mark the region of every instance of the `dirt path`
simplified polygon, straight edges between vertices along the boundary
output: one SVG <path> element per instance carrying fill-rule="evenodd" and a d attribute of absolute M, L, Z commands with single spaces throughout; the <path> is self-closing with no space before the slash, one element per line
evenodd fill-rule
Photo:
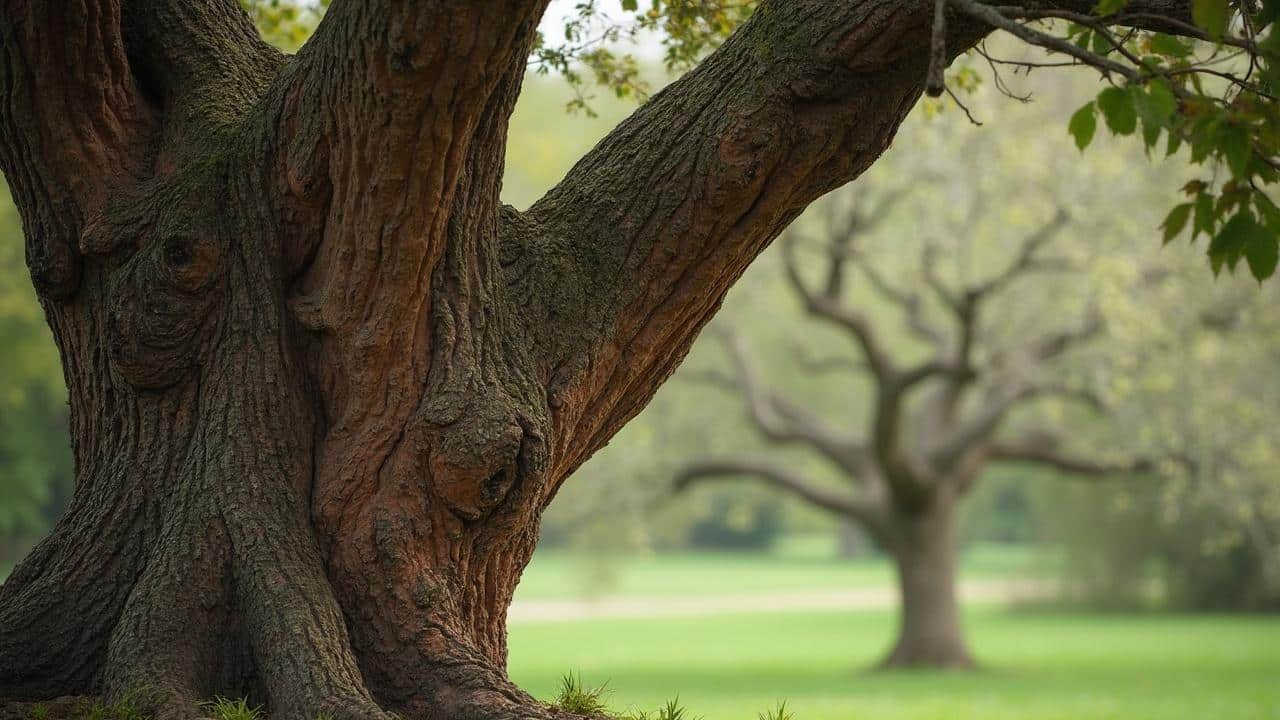
<path fill-rule="evenodd" d="M 565 622 L 590 619 L 692 617 L 737 613 L 774 613 L 825 610 L 870 610 L 892 608 L 898 601 L 897 590 L 889 585 L 841 590 L 793 591 L 700 597 L 604 598 L 596 600 L 516 600 L 509 610 L 510 622 Z M 960 591 L 963 602 L 1004 604 L 1049 597 L 1056 591 L 1054 584 L 1040 580 L 986 580 L 961 583 Z"/>

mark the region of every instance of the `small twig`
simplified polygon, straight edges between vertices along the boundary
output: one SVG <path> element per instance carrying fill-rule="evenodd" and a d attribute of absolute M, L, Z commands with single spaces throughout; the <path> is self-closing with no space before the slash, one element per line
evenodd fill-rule
<path fill-rule="evenodd" d="M 981 127 L 983 123 L 977 120 L 970 110 L 949 87 L 944 87 L 944 89 L 947 94 L 966 115 L 968 119 L 973 125 Z"/>
<path fill-rule="evenodd" d="M 1039 32 L 1008 17 L 995 7 L 970 0 L 950 0 L 961 12 L 997 28 L 1005 31 L 1026 42 L 1073 57 L 1102 70 L 1114 73 L 1134 82 L 1141 80 L 1141 74 L 1131 67 L 1080 48 L 1065 39 Z"/>

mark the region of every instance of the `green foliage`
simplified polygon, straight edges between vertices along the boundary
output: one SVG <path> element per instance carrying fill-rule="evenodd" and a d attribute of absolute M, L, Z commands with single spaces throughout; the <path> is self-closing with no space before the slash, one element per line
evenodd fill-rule
<path fill-rule="evenodd" d="M 607 695 L 607 683 L 594 688 L 588 688 L 583 683 L 580 674 L 567 673 L 562 676 L 560 688 L 554 703 L 555 707 L 563 711 L 583 715 L 599 715 L 608 713 L 608 705 L 605 699 Z"/>
<path fill-rule="evenodd" d="M 39 703 L 32 706 L 28 711 L 26 718 L 26 720 L 48 720 L 50 714 L 48 706 L 42 703 Z"/>
<path fill-rule="evenodd" d="M 219 696 L 211 700 L 201 703 L 201 708 L 210 713 L 221 720 L 260 720 L 263 716 L 261 708 L 249 706 L 245 698 L 234 700 Z"/>
<path fill-rule="evenodd" d="M 264 39 L 282 50 L 291 52 L 297 50 L 313 32 L 330 4 L 330 0 L 241 0 L 241 4 L 255 21 Z"/>
<path fill-rule="evenodd" d="M 1118 135 L 1131 135 L 1137 128 L 1137 114 L 1133 94 L 1126 89 L 1111 87 L 1102 91 L 1097 98 L 1097 105 L 1102 112 L 1108 126 L 1112 132 Z"/>
<path fill-rule="evenodd" d="M 1192 7 L 1192 13 L 1194 22 L 1208 33 L 1211 37 L 1220 38 L 1227 32 L 1231 11 L 1230 4 L 1225 0 L 1193 0 Z"/>
<path fill-rule="evenodd" d="M 714 494 L 704 511 L 689 528 L 688 543 L 692 548 L 731 550 L 768 550 L 777 540 L 782 529 L 782 514 L 775 495 L 768 493 L 748 495 L 730 489 Z"/>
<path fill-rule="evenodd" d="M 0 567 L 17 560 L 51 523 L 71 489 L 72 471 L 67 426 L 64 382 L 59 368 L 58 355 L 26 271 L 20 222 L 6 191 L 0 185 L 0 369 L 0 492 Z"/>
<path fill-rule="evenodd" d="M 1274 0 L 1256 14 L 1230 0 L 1194 0 L 1194 20 L 1215 42 L 1201 42 L 1156 32 L 1136 32 L 1120 38 L 1097 26 L 1071 25 L 1065 37 L 1109 61 L 1129 64 L 1130 74 L 1098 93 L 1096 104 L 1114 135 L 1133 136 L 1138 130 L 1149 153 L 1165 138 L 1165 155 L 1184 154 L 1191 165 L 1205 167 L 1208 176 L 1187 186 L 1191 206 L 1175 205 L 1163 226 L 1165 243 L 1182 233 L 1193 208 L 1196 220 L 1189 226 L 1192 241 L 1202 234 L 1209 238 L 1208 258 L 1213 271 L 1234 270 L 1243 258 L 1259 282 L 1273 275 L 1280 236 L 1280 213 L 1267 193 L 1280 179 L 1280 112 L 1276 102 L 1280 84 L 1280 34 L 1271 28 L 1276 13 Z M 1088 147 L 1093 138 L 1093 105 L 1086 105 L 1067 126 L 1080 148 Z M 1104 3 L 1114 13 L 1116 3 Z M 1238 26 L 1242 35 L 1230 34 Z"/>

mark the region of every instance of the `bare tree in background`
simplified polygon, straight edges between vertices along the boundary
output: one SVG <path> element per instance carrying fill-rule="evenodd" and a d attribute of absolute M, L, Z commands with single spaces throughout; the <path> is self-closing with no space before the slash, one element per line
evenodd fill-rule
<path fill-rule="evenodd" d="M 939 276 L 937 246 L 928 244 L 918 257 L 923 281 L 918 289 L 899 286 L 859 247 L 894 205 L 897 194 L 888 194 L 870 211 L 862 207 L 827 215 L 824 278 L 816 287 L 803 276 L 797 256 L 800 235 L 791 230 L 783 238 L 787 278 L 809 316 L 844 331 L 861 351 L 859 361 L 837 361 L 840 368 L 867 376 L 873 389 L 869 413 L 857 429 L 836 428 L 795 401 L 765 386 L 746 342 L 734 332 L 721 333 L 736 371 L 699 373 L 698 378 L 744 394 L 751 422 L 771 444 L 808 446 L 848 477 L 848 488 L 828 487 L 769 458 L 704 458 L 691 463 L 677 475 L 677 488 L 715 479 L 756 478 L 863 528 L 896 562 L 902 600 L 901 624 L 896 644 L 884 666 L 971 667 L 974 663 L 961 627 L 956 594 L 955 516 L 958 503 L 992 463 L 1029 463 L 1076 475 L 1099 476 L 1144 470 L 1146 462 L 1110 463 L 1064 452 L 1060 433 L 1048 428 L 1025 428 L 1012 433 L 1004 426 L 1018 407 L 1049 396 L 1067 396 L 1102 411 L 1102 403 L 1091 391 L 1061 383 L 1060 358 L 1100 332 L 1102 322 L 1095 312 L 1086 313 L 1074 326 L 1026 338 L 1018 345 L 999 349 L 984 315 L 1011 285 L 1044 272 L 1070 271 L 1064 262 L 1044 253 L 1054 238 L 1069 225 L 1063 211 L 1022 241 L 1014 259 L 1001 271 L 980 282 L 956 286 Z M 910 363 L 885 340 L 884 319 L 851 307 L 846 291 L 856 277 L 897 310 L 906 331 L 930 348 L 925 360 Z M 832 362 L 799 358 L 815 370 L 830 371 Z M 967 240 L 975 231 L 976 211 L 959 233 Z"/>

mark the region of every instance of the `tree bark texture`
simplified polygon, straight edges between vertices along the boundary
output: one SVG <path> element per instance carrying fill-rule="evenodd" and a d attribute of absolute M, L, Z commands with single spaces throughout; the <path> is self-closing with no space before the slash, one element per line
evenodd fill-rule
<path fill-rule="evenodd" d="M 539 515 L 563 480 L 645 405 L 753 257 L 816 196 L 859 175 L 887 146 L 924 82 L 932 3 L 921 0 L 769 0 L 719 51 L 624 122 L 527 213 L 499 204 L 507 126 L 545 0 L 336 0 L 312 40 L 294 57 L 265 46 L 236 0 L 4 0 L 0 41 L 0 162 L 23 219 L 29 268 L 59 347 L 70 397 L 77 490 L 58 525 L 0 588 L 0 697 L 36 699 L 71 694 L 143 694 L 157 718 L 199 717 L 198 698 L 250 695 L 280 718 L 468 718 L 553 717 L 505 679 L 505 612 L 537 537 Z M 956 18 L 947 47 L 963 51 L 987 30 Z"/>

